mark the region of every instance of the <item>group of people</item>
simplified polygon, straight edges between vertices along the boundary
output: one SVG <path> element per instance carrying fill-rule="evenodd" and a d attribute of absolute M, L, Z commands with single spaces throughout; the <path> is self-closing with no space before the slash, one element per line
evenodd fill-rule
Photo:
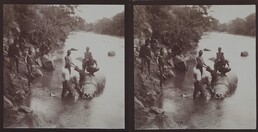
<path fill-rule="evenodd" d="M 9 69 L 11 71 L 15 71 L 16 69 L 16 73 L 19 74 L 19 64 L 21 59 L 24 58 L 24 62 L 26 63 L 28 74 L 28 82 L 29 86 L 31 85 L 31 81 L 34 77 L 32 73 L 32 70 L 35 65 L 34 64 L 34 59 L 33 48 L 31 47 L 25 47 L 25 41 L 23 39 L 19 38 L 15 38 L 13 42 L 14 43 L 10 45 L 8 50 L 9 64 L 10 64 Z M 15 70 L 13 70 L 13 67 L 15 67 Z M 25 54 L 25 55 L 23 54 L 24 52 Z"/>
<path fill-rule="evenodd" d="M 97 63 L 98 62 L 94 59 L 93 58 L 91 51 L 90 53 L 90 48 L 88 47 L 86 47 L 86 52 L 84 52 L 84 59 L 82 61 L 82 69 L 85 73 L 85 69 L 89 74 L 89 76 L 94 76 L 94 73 L 98 71 L 99 69 Z M 68 69 L 70 76 L 71 74 L 71 67 L 75 67 L 77 66 L 73 64 L 71 57 L 71 50 L 69 50 L 68 49 L 67 54 L 65 57 L 65 68 Z"/>
<path fill-rule="evenodd" d="M 216 54 L 216 58 L 214 64 L 214 69 L 217 74 L 217 71 L 219 71 L 221 75 L 222 75 L 226 76 L 226 72 L 227 71 L 223 70 L 226 66 L 226 64 L 229 68 L 229 64 L 227 60 L 225 59 L 224 54 L 225 53 L 221 52 L 222 48 L 220 47 L 219 46 L 218 51 Z M 201 76 L 203 73 L 203 67 L 207 67 L 207 66 L 204 62 L 203 57 L 202 59 L 203 51 L 201 50 L 200 49 L 198 57 L 196 57 L 197 65 L 196 63 L 196 68 L 200 70 Z"/>
<path fill-rule="evenodd" d="M 150 40 L 148 37 L 145 41 L 145 44 L 140 47 L 139 57 L 141 58 L 141 69 L 142 75 L 144 72 L 144 68 L 146 65 L 147 63 L 148 73 L 150 76 L 151 71 L 150 69 L 151 61 L 154 61 L 158 66 L 160 74 L 160 85 L 163 85 L 164 72 L 165 68 L 165 57 L 164 50 L 163 48 L 159 46 L 158 42 L 153 36 Z M 155 57 L 152 57 L 152 53 L 153 53 Z"/>
<path fill-rule="evenodd" d="M 204 84 L 207 85 L 207 88 L 211 88 L 211 85 L 209 80 L 207 76 L 205 75 L 203 75 L 203 67 L 208 68 L 206 67 L 210 67 L 205 64 L 203 57 L 202 59 L 203 51 L 201 50 L 200 49 L 198 57 L 196 57 L 196 61 L 197 63 L 195 68 L 199 70 L 200 72 L 200 78 L 197 78 L 195 74 L 194 75 L 194 80 L 195 78 L 194 85 L 194 89 L 193 98 L 196 98 L 197 93 L 201 91 L 199 86 L 201 85 L 203 86 Z M 220 47 L 219 46 L 218 51 L 216 54 L 216 58 L 214 62 L 214 71 L 216 74 L 219 70 L 221 76 L 226 76 L 226 72 L 230 71 L 229 64 L 227 60 L 225 59 L 224 54 L 221 50 L 223 49 Z"/>

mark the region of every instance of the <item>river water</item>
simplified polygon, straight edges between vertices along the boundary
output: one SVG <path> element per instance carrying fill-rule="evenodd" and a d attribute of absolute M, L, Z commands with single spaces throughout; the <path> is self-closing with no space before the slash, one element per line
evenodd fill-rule
<path fill-rule="evenodd" d="M 202 36 L 197 49 L 186 54 L 193 56 L 197 56 L 197 51 L 206 48 L 212 51 L 204 51 L 203 56 L 205 63 L 213 68 L 213 62 L 208 59 L 212 57 L 215 57 L 218 47 L 222 47 L 222 51 L 226 59 L 228 59 L 232 72 L 236 73 L 238 77 L 238 85 L 235 94 L 222 101 L 211 100 L 209 103 L 194 102 L 192 98 L 193 87 L 192 72 L 194 65 L 194 61 L 188 61 L 189 70 L 184 73 L 177 72 L 175 77 L 167 82 L 162 101 L 162 108 L 167 112 L 169 117 L 187 128 L 192 128 L 230 129 L 256 129 L 256 49 L 256 39 L 251 37 L 232 35 L 224 33 L 220 33 L 212 32 Z M 241 51 L 248 51 L 249 55 L 248 57 L 241 57 L 240 55 Z M 184 93 L 185 97 L 181 97 Z"/>
<path fill-rule="evenodd" d="M 111 128 L 122 129 L 125 125 L 124 114 L 125 109 L 124 75 L 124 39 L 110 36 L 84 32 L 75 32 L 70 34 L 65 43 L 65 47 L 62 49 L 53 53 L 53 56 L 56 68 L 53 72 L 46 72 L 43 77 L 37 78 L 32 85 L 32 94 L 28 99 L 27 104 L 33 111 L 35 113 L 40 116 L 50 124 L 50 127 L 65 128 Z M 62 82 L 62 78 L 61 74 L 64 66 L 64 58 L 68 49 L 73 48 L 77 49 L 79 51 L 72 51 L 71 56 L 74 64 L 81 67 L 81 62 L 79 58 L 83 58 L 86 46 L 89 46 L 94 58 L 97 62 L 101 72 L 105 73 L 106 79 L 106 85 L 103 92 L 100 96 L 96 97 L 89 101 L 85 100 L 81 100 L 75 103 L 61 101 Z M 115 51 L 116 55 L 113 57 L 108 57 L 108 51 Z M 72 69 L 72 75 L 78 76 L 78 73 Z"/>

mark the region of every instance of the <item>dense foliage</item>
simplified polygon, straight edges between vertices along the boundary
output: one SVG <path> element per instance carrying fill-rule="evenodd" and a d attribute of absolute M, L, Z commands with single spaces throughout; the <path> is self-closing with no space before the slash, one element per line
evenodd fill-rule
<path fill-rule="evenodd" d="M 64 42 L 69 33 L 69 32 L 80 29 L 84 28 L 85 21 L 81 18 L 75 15 L 76 6 L 68 5 L 22 5 L 3 5 L 3 37 L 8 41 L 3 44 L 8 45 L 12 44 L 9 40 L 16 38 L 25 40 L 27 44 L 29 43 L 37 47 L 39 47 L 44 43 L 54 46 L 63 42 Z"/>
<path fill-rule="evenodd" d="M 254 36 L 256 35 L 256 15 L 257 14 L 253 13 L 249 15 L 244 19 L 240 18 L 235 18 L 237 19 L 232 20 L 228 23 L 222 23 L 224 24 L 218 23 L 218 24 L 216 28 L 215 29 L 215 30 L 223 32 L 227 32 L 233 34 L 243 35 Z"/>
<path fill-rule="evenodd" d="M 214 19 L 208 15 L 207 11 L 210 6 L 198 5 L 186 6 L 166 5 L 168 6 L 154 5 L 156 6 L 151 5 L 143 6 L 145 5 L 134 6 L 134 37 L 140 39 L 148 37 L 152 37 L 152 34 L 162 44 L 166 43 L 162 39 L 164 40 L 164 36 L 167 39 L 166 42 L 169 47 L 176 43 L 182 47 L 186 47 L 197 42 L 205 31 L 207 31 L 211 25 L 211 24 Z"/>
<path fill-rule="evenodd" d="M 111 35 L 120 36 L 124 36 L 124 28 L 125 30 L 124 23 L 124 12 L 121 12 L 111 18 L 103 18 L 99 20 L 95 23 L 90 23 L 86 25 L 87 31 L 93 31 L 97 33 Z"/>

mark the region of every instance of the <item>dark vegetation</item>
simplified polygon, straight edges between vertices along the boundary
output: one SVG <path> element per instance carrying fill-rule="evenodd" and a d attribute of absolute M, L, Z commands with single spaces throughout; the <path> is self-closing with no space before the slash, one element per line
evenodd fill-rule
<path fill-rule="evenodd" d="M 170 54 L 177 52 L 176 56 L 181 56 L 182 52 L 178 52 L 178 49 L 185 51 L 195 48 L 198 42 L 205 31 L 209 31 L 214 25 L 215 19 L 208 15 L 207 11 L 208 11 L 210 6 L 197 5 L 187 6 L 161 6 L 157 5 L 153 6 L 147 5 L 142 5 L 140 6 L 134 6 L 134 53 L 135 57 L 134 64 L 134 72 L 135 117 L 135 122 L 136 128 L 158 128 L 163 129 L 170 128 L 183 128 L 175 121 L 169 119 L 166 113 L 162 112 L 162 109 L 158 108 L 159 106 L 158 98 L 162 93 L 163 88 L 159 85 L 160 79 L 160 74 L 158 69 L 158 65 L 155 61 L 151 61 L 151 73 L 149 76 L 146 72 L 142 74 L 139 69 L 140 65 L 140 61 L 139 54 L 140 46 L 144 44 L 147 38 L 153 38 L 157 40 L 158 47 L 168 50 L 172 50 L 172 53 L 168 52 L 165 57 L 167 61 L 171 60 Z M 175 76 L 171 70 L 175 70 L 172 66 L 168 64 L 170 75 L 171 76 Z M 154 59 L 159 50 L 152 50 L 152 55 Z M 180 46 L 175 49 L 175 45 Z M 172 61 L 174 56 L 176 55 L 172 55 Z M 167 79 L 169 76 L 165 76 Z"/>
<path fill-rule="evenodd" d="M 30 48 L 35 49 L 35 53 L 33 57 L 33 61 L 36 62 L 36 60 L 42 58 L 42 55 L 47 54 L 51 51 L 51 49 L 61 48 L 70 32 L 78 30 L 83 30 L 85 25 L 85 21 L 80 17 L 75 15 L 76 6 L 68 5 L 23 5 L 3 5 L 3 44 L 4 66 L 4 127 L 17 127 L 12 124 L 18 124 L 22 122 L 25 124 L 20 125 L 24 127 L 48 127 L 48 125 L 34 114 L 31 114 L 31 110 L 23 105 L 25 97 L 30 93 L 30 89 L 28 81 L 29 77 L 33 79 L 38 76 L 42 75 L 42 66 L 38 63 L 34 63 L 32 72 L 33 78 L 28 72 L 27 67 L 25 62 L 26 50 Z M 11 58 L 8 55 L 8 50 L 10 45 L 14 43 L 14 40 L 18 40 L 19 48 L 21 55 L 19 59 L 19 73 L 16 72 L 16 70 L 10 70 L 13 64 L 9 63 Z M 47 45 L 49 47 L 50 51 L 43 53 L 41 49 L 43 45 Z M 31 122 L 28 123 L 24 117 L 26 116 L 33 118 Z M 27 115 L 29 113 L 32 115 Z"/>
<path fill-rule="evenodd" d="M 232 20 L 228 23 L 220 23 L 217 21 L 214 27 L 213 27 L 215 31 L 223 32 L 227 32 L 233 34 L 241 35 L 252 36 L 256 36 L 256 13 L 253 13 L 249 15 L 244 19 L 240 18 L 235 18 L 237 19 Z"/>
<path fill-rule="evenodd" d="M 86 31 L 92 31 L 96 33 L 103 34 L 118 36 L 124 36 L 124 28 L 125 30 L 124 23 L 124 12 L 122 12 L 117 14 L 111 18 L 103 18 L 94 23 L 90 23 L 86 24 Z"/>

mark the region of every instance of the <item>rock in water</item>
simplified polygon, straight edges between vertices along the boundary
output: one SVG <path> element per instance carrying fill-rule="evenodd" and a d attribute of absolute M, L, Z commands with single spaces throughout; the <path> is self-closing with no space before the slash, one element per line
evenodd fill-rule
<path fill-rule="evenodd" d="M 212 57 L 207 60 L 210 60 L 214 62 L 216 59 L 215 57 Z"/>
<path fill-rule="evenodd" d="M 242 51 L 241 53 L 241 57 L 247 57 L 249 55 L 247 51 Z"/>
<path fill-rule="evenodd" d="M 204 48 L 204 51 L 212 51 L 210 49 Z"/>
<path fill-rule="evenodd" d="M 108 56 L 115 56 L 116 55 L 114 51 L 109 51 L 108 54 Z"/>

